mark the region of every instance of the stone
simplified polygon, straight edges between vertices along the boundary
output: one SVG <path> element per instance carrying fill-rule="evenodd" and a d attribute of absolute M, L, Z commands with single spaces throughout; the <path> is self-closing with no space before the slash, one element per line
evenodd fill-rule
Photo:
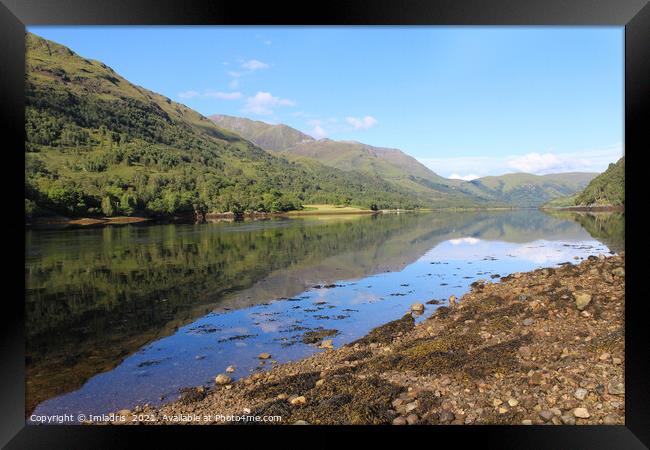
<path fill-rule="evenodd" d="M 323 340 L 320 345 L 319 347 L 321 348 L 328 349 L 332 349 L 334 348 L 333 344 L 333 340 L 329 339 L 327 340 Z"/>
<path fill-rule="evenodd" d="M 456 303 L 457 297 L 455 295 L 451 295 L 449 298 L 449 304 L 452 305 Z"/>
<path fill-rule="evenodd" d="M 599 356 L 599 360 L 604 361 L 610 358 L 611 355 L 608 353 L 603 353 L 603 354 Z"/>
<path fill-rule="evenodd" d="M 521 421 L 522 425 L 532 425 L 532 420 L 528 419 L 525 419 Z"/>
<path fill-rule="evenodd" d="M 231 365 L 226 368 L 226 372 L 228 373 L 232 373 L 236 370 L 234 366 Z"/>
<path fill-rule="evenodd" d="M 536 372 L 532 374 L 532 375 L 529 379 L 528 383 L 531 385 L 539 385 L 542 383 L 543 379 L 543 377 L 541 373 L 540 372 Z"/>
<path fill-rule="evenodd" d="M 288 398 L 288 395 L 285 393 L 280 393 L 282 394 L 278 394 L 276 398 L 280 400 L 284 400 Z"/>
<path fill-rule="evenodd" d="M 397 408 L 404 404 L 404 400 L 400 398 L 398 398 L 392 401 L 392 406 L 395 408 Z"/>
<path fill-rule="evenodd" d="M 410 412 L 414 410 L 418 407 L 418 405 L 417 401 L 413 401 L 415 402 L 411 402 L 405 405 L 405 410 L 406 412 Z"/>
<path fill-rule="evenodd" d="M 566 425 L 575 425 L 576 422 L 574 417 L 572 415 L 566 414 L 560 417 L 561 422 Z"/>
<path fill-rule="evenodd" d="M 575 408 L 573 412 L 574 416 L 578 418 L 588 418 L 590 417 L 590 413 L 589 412 L 586 408 L 580 407 L 579 408 Z"/>
<path fill-rule="evenodd" d="M 393 419 L 392 424 L 395 425 L 405 425 L 407 424 L 407 420 L 404 417 L 400 416 Z"/>
<path fill-rule="evenodd" d="M 214 380 L 216 385 L 226 385 L 231 383 L 232 382 L 232 378 L 227 375 L 223 374 L 220 374 L 216 376 Z"/>
<path fill-rule="evenodd" d="M 613 269 L 611 272 L 613 275 L 621 277 L 625 277 L 625 269 L 621 267 L 620 267 Z"/>
<path fill-rule="evenodd" d="M 625 388 L 623 383 L 618 383 L 614 381 L 613 381 L 608 384 L 607 389 L 608 393 L 611 395 L 624 395 L 625 393 Z"/>
<path fill-rule="evenodd" d="M 262 354 L 261 352 L 258 356 L 259 359 L 263 359 L 263 360 L 271 358 L 271 354 L 264 352 Z"/>
<path fill-rule="evenodd" d="M 528 300 L 529 296 L 524 294 L 520 294 L 518 297 L 519 302 L 520 301 L 524 301 Z"/>
<path fill-rule="evenodd" d="M 455 417 L 454 413 L 449 410 L 445 409 L 440 411 L 439 416 L 439 422 L 442 423 L 448 423 L 454 420 L 456 418 Z"/>
<path fill-rule="evenodd" d="M 551 411 L 547 410 L 541 410 L 539 414 L 542 419 L 546 421 L 548 421 L 553 417 L 553 413 Z"/>
<path fill-rule="evenodd" d="M 411 311 L 416 312 L 422 312 L 426 309 L 425 308 L 424 304 L 420 303 L 413 303 L 410 308 Z"/>
<path fill-rule="evenodd" d="M 309 423 L 307 421 L 303 420 L 299 420 L 295 422 L 294 421 L 293 425 L 309 425 Z"/>
<path fill-rule="evenodd" d="M 323 385 L 325 381 L 324 379 L 320 379 L 316 381 L 315 386 L 318 387 Z"/>
<path fill-rule="evenodd" d="M 622 423 L 622 419 L 620 422 L 617 416 L 613 414 L 607 414 L 603 419 L 603 424 L 608 425 L 615 425 L 621 423 Z"/>
<path fill-rule="evenodd" d="M 494 407 L 496 407 L 502 404 L 503 402 L 502 400 L 498 399 L 493 399 L 493 403 L 492 401 Z"/>
<path fill-rule="evenodd" d="M 303 396 L 298 396 L 292 399 L 291 399 L 290 403 L 295 406 L 298 406 L 306 404 L 306 398 Z"/>
<path fill-rule="evenodd" d="M 586 389 L 582 388 L 578 388 L 574 393 L 574 397 L 580 400 L 583 400 L 586 396 L 588 392 Z"/>
<path fill-rule="evenodd" d="M 518 405 L 519 404 L 518 400 L 512 398 L 508 400 L 508 404 L 510 407 L 514 407 Z"/>
<path fill-rule="evenodd" d="M 524 320 L 523 323 L 524 326 L 529 326 L 533 324 L 534 322 L 532 318 L 528 318 Z"/>
<path fill-rule="evenodd" d="M 591 302 L 592 298 L 591 294 L 585 293 L 575 293 L 574 296 L 576 304 L 577 309 L 582 311 L 583 310 L 587 307 L 587 305 Z"/>
<path fill-rule="evenodd" d="M 413 414 L 411 414 L 406 417 L 406 422 L 410 425 L 412 425 L 417 424 L 418 420 L 419 419 L 417 415 Z"/>

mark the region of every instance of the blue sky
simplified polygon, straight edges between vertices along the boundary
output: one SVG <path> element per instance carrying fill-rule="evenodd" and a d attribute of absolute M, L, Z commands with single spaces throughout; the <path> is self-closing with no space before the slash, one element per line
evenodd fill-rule
<path fill-rule="evenodd" d="M 174 99 L 206 115 L 218 113 L 247 117 L 272 123 L 285 123 L 317 138 L 354 140 L 377 146 L 400 148 L 443 176 L 470 177 L 524 171 L 538 174 L 571 171 L 602 171 L 623 154 L 624 32 L 623 27 L 133 27 L 29 26 L 29 31 L 67 46 L 84 57 L 101 60 L 130 81 Z"/>

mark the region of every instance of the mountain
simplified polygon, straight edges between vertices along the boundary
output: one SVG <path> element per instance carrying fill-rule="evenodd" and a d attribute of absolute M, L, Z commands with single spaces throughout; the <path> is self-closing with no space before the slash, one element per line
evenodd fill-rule
<path fill-rule="evenodd" d="M 510 205 L 522 207 L 536 207 L 555 199 L 562 198 L 580 192 L 598 174 L 594 173 L 572 172 L 565 173 L 542 175 L 536 175 L 525 173 L 515 173 L 498 176 L 492 176 L 484 177 L 462 183 L 459 188 L 462 192 L 489 200 L 502 202 Z"/>
<path fill-rule="evenodd" d="M 302 203 L 330 203 L 385 208 L 422 206 L 418 196 L 375 176 L 332 168 L 314 161 L 303 164 L 272 155 L 237 134 L 220 127 L 202 115 L 161 95 L 132 84 L 103 63 L 83 58 L 66 47 L 29 33 L 26 37 L 26 90 L 25 195 L 26 217 L 52 213 L 70 216 L 95 215 L 171 215 L 199 210 L 212 212 L 281 211 L 301 208 Z"/>
<path fill-rule="evenodd" d="M 607 170 L 592 180 L 582 192 L 575 197 L 574 205 L 579 206 L 624 206 L 625 202 L 625 161 L 623 156 L 618 162 L 610 164 Z"/>
<path fill-rule="evenodd" d="M 459 182 L 442 177 L 432 171 L 412 157 L 397 149 L 377 147 L 353 141 L 337 141 L 329 139 L 316 140 L 309 136 L 286 125 L 271 124 L 232 116 L 214 115 L 209 117 L 218 125 L 242 136 L 274 154 L 296 162 L 317 161 L 325 165 L 348 172 L 355 171 L 390 182 L 395 186 L 413 192 L 426 204 L 433 206 L 468 206 L 487 205 L 494 202 L 472 194 L 460 192 L 457 188 Z"/>
<path fill-rule="evenodd" d="M 208 117 L 220 127 L 233 131 L 246 139 L 267 150 L 278 151 L 303 142 L 310 142 L 315 140 L 311 137 L 295 129 L 283 124 L 274 125 L 259 121 L 236 117 L 216 114 Z"/>
<path fill-rule="evenodd" d="M 293 161 L 315 160 L 325 165 L 347 171 L 357 171 L 386 180 L 394 185 L 417 194 L 424 202 L 448 206 L 508 206 L 530 207 L 539 206 L 552 199 L 563 197 L 581 191 L 596 174 L 576 172 L 538 176 L 533 174 L 517 173 L 486 177 L 467 182 L 443 178 L 410 156 L 398 149 L 376 147 L 353 141 L 337 141 L 329 139 L 316 140 L 301 132 L 286 125 L 280 125 L 231 116 L 215 115 L 210 117 L 215 123 L 250 140 L 273 154 L 282 156 Z"/>

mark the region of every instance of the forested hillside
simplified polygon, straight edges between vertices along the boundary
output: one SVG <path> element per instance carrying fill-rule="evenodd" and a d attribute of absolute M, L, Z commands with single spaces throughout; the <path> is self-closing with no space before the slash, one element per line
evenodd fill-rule
<path fill-rule="evenodd" d="M 101 62 L 85 59 L 66 47 L 28 33 L 26 40 L 26 169 L 25 203 L 27 216 L 56 213 L 68 216 L 97 215 L 170 215 L 199 210 L 212 212 L 277 211 L 300 209 L 303 203 L 331 203 L 383 208 L 420 206 L 420 200 L 414 195 L 376 177 L 343 171 L 320 164 L 301 164 L 276 157 L 237 135 L 219 127 L 202 115 L 165 97 L 130 83 Z"/>
<path fill-rule="evenodd" d="M 587 187 L 575 198 L 575 205 L 580 206 L 623 206 L 625 203 L 625 160 L 623 156 L 618 162 L 610 164 L 606 171 L 591 181 Z"/>

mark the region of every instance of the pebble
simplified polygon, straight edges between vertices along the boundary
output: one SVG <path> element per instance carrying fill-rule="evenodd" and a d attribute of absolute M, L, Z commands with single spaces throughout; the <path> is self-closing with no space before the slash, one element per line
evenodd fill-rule
<path fill-rule="evenodd" d="M 586 408 L 580 407 L 579 408 L 575 408 L 573 412 L 574 416 L 580 418 L 588 418 L 590 417 L 590 413 L 589 412 Z"/>
<path fill-rule="evenodd" d="M 566 425 L 575 425 L 576 421 L 574 416 L 567 414 L 560 416 L 560 418 L 561 422 Z"/>
<path fill-rule="evenodd" d="M 415 303 L 411 305 L 410 310 L 416 312 L 422 312 L 426 309 L 425 308 L 424 304 L 420 303 Z"/>
<path fill-rule="evenodd" d="M 406 417 L 406 421 L 409 425 L 413 425 L 417 423 L 418 419 L 418 416 L 414 414 L 411 414 Z"/>
<path fill-rule="evenodd" d="M 578 388 L 574 393 L 574 397 L 580 400 L 583 400 L 586 396 L 588 392 L 586 389 L 582 388 Z"/>
<path fill-rule="evenodd" d="M 514 407 L 518 405 L 519 403 L 517 399 L 512 398 L 508 400 L 508 402 L 509 406 Z"/>
<path fill-rule="evenodd" d="M 258 356 L 259 359 L 267 359 L 271 358 L 271 354 L 264 352 L 262 354 L 261 352 Z"/>
<path fill-rule="evenodd" d="M 308 425 L 310 424 L 306 421 L 304 420 L 299 420 L 295 422 L 294 421 L 294 425 Z"/>
<path fill-rule="evenodd" d="M 574 296 L 576 304 L 577 309 L 582 311 L 582 310 L 586 308 L 589 303 L 591 302 L 592 298 L 591 294 L 585 293 L 575 293 Z"/>
<path fill-rule="evenodd" d="M 292 399 L 291 399 L 290 403 L 295 406 L 302 405 L 306 404 L 306 398 L 303 396 L 298 396 Z"/>
<path fill-rule="evenodd" d="M 618 383 L 613 381 L 608 384 L 608 385 L 607 389 L 609 394 L 612 395 L 624 395 L 625 393 L 625 388 L 623 383 Z"/>
<path fill-rule="evenodd" d="M 407 424 L 407 420 L 404 417 L 400 416 L 398 417 L 396 417 L 392 422 L 393 425 L 405 425 Z"/>
<path fill-rule="evenodd" d="M 443 423 L 447 423 L 452 421 L 456 418 L 455 417 L 454 413 L 449 410 L 444 410 L 440 411 L 439 416 L 439 422 Z"/>
<path fill-rule="evenodd" d="M 231 365 L 226 368 L 226 372 L 228 373 L 232 373 L 236 370 L 234 366 Z"/>
<path fill-rule="evenodd" d="M 524 326 L 529 326 L 533 324 L 534 322 L 532 318 L 528 318 L 524 320 L 523 323 Z"/>
<path fill-rule="evenodd" d="M 319 347 L 321 348 L 328 349 L 332 349 L 334 348 L 333 344 L 333 340 L 329 339 L 331 340 L 323 340 L 320 345 Z"/>
<path fill-rule="evenodd" d="M 547 410 L 542 410 L 544 411 L 540 411 L 539 415 L 546 421 L 548 421 L 553 417 L 553 413 L 551 411 Z"/>
<path fill-rule="evenodd" d="M 521 421 L 522 425 L 532 425 L 532 420 L 528 419 L 525 419 Z"/>
<path fill-rule="evenodd" d="M 226 385 L 231 383 L 232 382 L 232 378 L 227 375 L 223 374 L 220 374 L 216 376 L 214 380 L 216 385 Z"/>
<path fill-rule="evenodd" d="M 449 304 L 452 305 L 456 303 L 457 297 L 455 295 L 451 295 L 449 298 Z"/>
<path fill-rule="evenodd" d="M 619 423 L 619 421 L 616 416 L 612 414 L 607 414 L 603 419 L 603 424 L 608 425 L 614 425 Z"/>

